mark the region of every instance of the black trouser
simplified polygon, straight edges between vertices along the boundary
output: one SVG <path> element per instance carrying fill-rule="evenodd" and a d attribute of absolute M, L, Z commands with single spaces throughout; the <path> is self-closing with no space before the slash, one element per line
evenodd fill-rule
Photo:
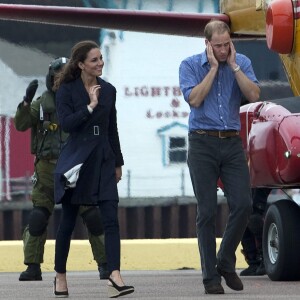
<path fill-rule="evenodd" d="M 108 201 L 101 201 L 99 205 L 102 216 L 102 221 L 105 234 L 105 248 L 108 267 L 110 273 L 114 270 L 120 270 L 120 240 L 118 218 L 118 200 L 114 201 L 110 200 Z M 76 222 L 79 206 L 70 204 L 70 197 L 66 197 L 62 205 L 62 216 L 59 227 L 57 232 L 55 248 L 55 265 L 54 270 L 59 273 L 66 273 L 66 267 L 70 246 L 71 238 Z"/>
<path fill-rule="evenodd" d="M 262 255 L 262 244 L 263 222 L 264 216 L 267 204 L 267 200 L 270 193 L 272 189 L 268 188 L 252 188 L 253 211 L 251 216 L 250 216 L 250 220 L 242 239 L 241 243 L 243 248 L 243 252 L 246 258 L 247 264 L 257 264 L 261 262 L 257 260 L 257 254 Z M 251 219 L 251 218 L 256 216 L 256 218 Z M 261 221 L 258 219 L 261 218 Z"/>
<path fill-rule="evenodd" d="M 221 281 L 220 275 L 216 272 L 216 265 L 228 272 L 234 272 L 236 260 L 235 252 L 241 240 L 243 234 L 245 230 L 252 207 L 251 198 L 249 172 L 241 140 L 239 136 L 227 138 L 221 138 L 204 135 L 198 135 L 193 133 L 189 135 L 189 142 L 188 163 L 194 192 L 197 199 L 197 230 L 198 242 L 201 260 L 203 279 L 203 284 L 216 283 Z M 217 182 L 219 178 L 222 180 L 230 212 L 227 224 L 218 254 L 218 259 L 216 256 L 216 238 L 215 234 L 217 207 Z"/>

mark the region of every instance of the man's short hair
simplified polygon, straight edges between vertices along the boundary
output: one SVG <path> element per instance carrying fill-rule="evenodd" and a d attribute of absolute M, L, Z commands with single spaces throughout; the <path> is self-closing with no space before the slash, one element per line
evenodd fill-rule
<path fill-rule="evenodd" d="M 205 38 L 209 41 L 211 40 L 213 33 L 223 34 L 224 32 L 228 32 L 230 35 L 230 29 L 228 25 L 225 22 L 217 20 L 211 20 L 210 22 L 206 24 L 204 31 Z"/>

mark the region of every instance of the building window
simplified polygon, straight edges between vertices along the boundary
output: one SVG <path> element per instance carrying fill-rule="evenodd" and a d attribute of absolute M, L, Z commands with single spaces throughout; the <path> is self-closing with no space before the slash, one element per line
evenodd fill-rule
<path fill-rule="evenodd" d="M 169 124 L 158 129 L 157 132 L 161 139 L 162 151 L 162 162 L 164 166 L 177 165 L 182 163 L 186 163 L 187 157 L 187 149 L 188 139 L 187 141 L 188 133 L 188 125 L 177 122 L 173 122 Z"/>
<path fill-rule="evenodd" d="M 169 154 L 169 162 L 170 164 L 175 163 L 185 163 L 187 158 L 187 153 L 186 138 L 184 137 L 170 137 L 169 140 L 169 150 L 168 148 Z"/>

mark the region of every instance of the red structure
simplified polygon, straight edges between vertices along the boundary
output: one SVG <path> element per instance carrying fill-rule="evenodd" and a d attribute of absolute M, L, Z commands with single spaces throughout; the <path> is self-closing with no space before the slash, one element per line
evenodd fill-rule
<path fill-rule="evenodd" d="M 30 177 L 33 173 L 33 167 L 34 157 L 30 152 L 30 130 L 23 132 L 18 132 L 14 126 L 13 118 L 5 115 L 0 115 L 0 201 L 12 200 L 13 196 L 27 193 Z"/>
<path fill-rule="evenodd" d="M 276 103 L 276 99 L 271 102 L 258 102 L 242 106 L 240 112 L 242 129 L 241 136 L 243 140 L 243 145 L 248 157 L 248 161 L 250 169 L 251 181 L 253 187 L 259 187 L 263 186 L 273 188 L 299 188 L 300 184 L 300 134 L 299 130 L 300 126 L 300 107 L 299 100 L 292 99 L 278 100 L 282 103 Z"/>

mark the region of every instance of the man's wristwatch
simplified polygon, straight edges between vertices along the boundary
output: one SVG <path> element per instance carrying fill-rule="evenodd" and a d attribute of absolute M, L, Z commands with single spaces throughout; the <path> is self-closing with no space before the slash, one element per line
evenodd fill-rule
<path fill-rule="evenodd" d="M 237 65 L 236 66 L 232 71 L 235 73 L 238 73 L 236 72 L 240 71 L 240 67 L 241 66 Z"/>

